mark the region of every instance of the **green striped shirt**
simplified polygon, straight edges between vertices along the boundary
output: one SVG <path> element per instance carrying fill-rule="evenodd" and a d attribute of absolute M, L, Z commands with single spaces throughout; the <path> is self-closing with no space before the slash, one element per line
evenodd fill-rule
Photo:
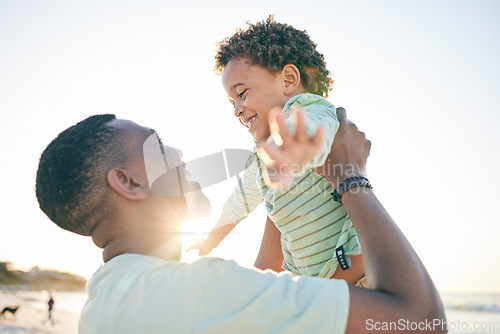
<path fill-rule="evenodd" d="M 319 124 L 323 127 L 325 134 L 322 149 L 294 180 L 286 190 L 271 189 L 265 184 L 262 173 L 261 163 L 257 155 L 251 165 L 246 169 L 235 190 L 226 202 L 223 211 L 224 216 L 230 223 L 239 223 L 264 200 L 267 212 L 281 233 L 281 244 L 284 257 L 283 268 L 297 275 L 331 277 L 338 265 L 334 250 L 343 245 L 346 256 L 359 255 L 361 251 L 357 235 L 343 207 L 332 199 L 330 194 L 334 190 L 325 178 L 313 172 L 311 168 L 324 164 L 339 125 L 334 106 L 320 96 L 309 94 L 301 94 L 290 99 L 284 107 L 285 115 L 289 116 L 291 107 L 296 104 L 302 105 L 307 114 L 307 129 L 311 136 Z M 292 119 L 287 117 L 287 123 L 293 133 L 294 127 Z"/>

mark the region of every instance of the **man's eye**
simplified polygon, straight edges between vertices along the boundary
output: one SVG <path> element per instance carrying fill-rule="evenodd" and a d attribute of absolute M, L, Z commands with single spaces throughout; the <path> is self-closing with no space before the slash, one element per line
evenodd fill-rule
<path fill-rule="evenodd" d="M 241 100 L 242 98 L 243 100 L 243 94 L 244 96 L 245 92 L 247 92 L 248 89 L 243 90 L 240 94 L 239 92 L 238 96 Z"/>

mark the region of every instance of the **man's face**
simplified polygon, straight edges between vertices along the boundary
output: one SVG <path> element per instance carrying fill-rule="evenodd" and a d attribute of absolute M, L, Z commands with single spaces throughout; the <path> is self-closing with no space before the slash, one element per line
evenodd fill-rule
<path fill-rule="evenodd" d="M 164 145 L 155 131 L 149 128 L 141 126 L 133 122 L 125 120 L 114 120 L 108 125 L 119 127 L 127 132 L 129 154 L 130 156 L 130 168 L 134 169 L 148 186 L 153 196 L 162 197 L 165 201 L 174 202 L 179 202 L 179 199 L 189 211 L 190 218 L 198 218 L 207 214 L 210 209 L 210 204 L 208 200 L 201 191 L 198 183 L 194 182 L 188 181 L 186 177 L 185 165 L 182 161 L 180 153 L 177 149 Z"/>
<path fill-rule="evenodd" d="M 268 114 L 271 108 L 278 106 L 282 108 L 288 99 L 284 92 L 284 83 L 281 76 L 281 72 L 276 73 L 272 73 L 262 66 L 256 65 L 252 65 L 247 59 L 241 58 L 229 61 L 223 71 L 222 80 L 223 86 L 227 93 L 230 101 L 234 107 L 234 114 L 252 135 L 257 142 L 264 141 L 268 138 L 270 134 L 268 120 Z"/>

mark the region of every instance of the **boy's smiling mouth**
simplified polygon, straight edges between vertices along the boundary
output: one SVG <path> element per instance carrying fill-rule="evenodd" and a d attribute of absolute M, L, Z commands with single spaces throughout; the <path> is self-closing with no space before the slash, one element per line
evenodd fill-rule
<path fill-rule="evenodd" d="M 257 118 L 257 114 L 254 115 L 246 119 L 243 118 L 243 116 L 240 116 L 240 122 L 249 129 Z"/>

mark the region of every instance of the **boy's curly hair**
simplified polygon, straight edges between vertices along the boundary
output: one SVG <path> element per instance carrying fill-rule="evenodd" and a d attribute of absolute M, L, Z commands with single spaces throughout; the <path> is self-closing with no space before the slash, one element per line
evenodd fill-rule
<path fill-rule="evenodd" d="M 265 20 L 252 24 L 247 22 L 248 26 L 246 30 L 238 29 L 234 35 L 223 39 L 218 45 L 218 49 L 215 57 L 216 61 L 215 70 L 219 75 L 230 60 L 242 58 L 248 59 L 253 64 L 262 66 L 274 73 L 283 69 L 286 64 L 293 64 L 298 68 L 305 88 L 307 92 L 327 97 L 333 81 L 330 77 L 330 73 L 326 67 L 323 55 L 316 50 L 316 44 L 312 42 L 307 32 L 298 30 L 289 25 L 275 22 L 272 14 Z"/>

